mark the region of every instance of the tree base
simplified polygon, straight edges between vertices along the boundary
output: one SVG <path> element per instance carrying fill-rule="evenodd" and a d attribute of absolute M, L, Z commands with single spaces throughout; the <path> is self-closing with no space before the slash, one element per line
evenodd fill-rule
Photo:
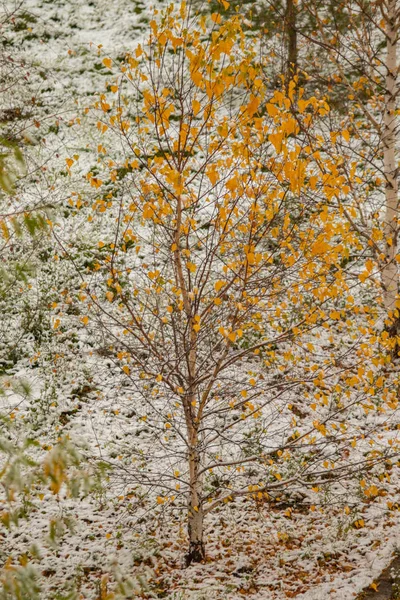
<path fill-rule="evenodd" d="M 205 549 L 203 541 L 190 542 L 189 550 L 185 557 L 186 568 L 193 563 L 198 563 L 202 562 L 205 558 Z"/>

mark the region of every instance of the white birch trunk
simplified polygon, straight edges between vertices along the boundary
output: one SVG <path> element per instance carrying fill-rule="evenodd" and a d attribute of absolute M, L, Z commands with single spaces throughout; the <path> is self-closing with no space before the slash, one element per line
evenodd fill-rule
<path fill-rule="evenodd" d="M 389 316 L 394 311 L 398 287 L 398 270 L 395 258 L 397 253 L 398 215 L 398 193 L 396 147 L 396 117 L 395 113 L 396 107 L 397 83 L 397 46 L 398 24 L 398 0 L 389 0 L 387 4 L 386 32 L 387 36 L 386 73 L 385 107 L 383 144 L 384 148 L 384 169 L 386 180 L 386 187 L 385 242 L 385 264 L 382 270 L 382 274 L 384 289 L 384 305 Z"/>

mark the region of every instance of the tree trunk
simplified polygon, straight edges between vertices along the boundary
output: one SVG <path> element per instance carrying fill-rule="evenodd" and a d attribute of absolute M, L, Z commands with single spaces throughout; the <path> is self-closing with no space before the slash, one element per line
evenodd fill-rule
<path fill-rule="evenodd" d="M 287 42 L 287 83 L 289 83 L 297 73 L 298 65 L 297 31 L 296 30 L 296 16 L 297 12 L 295 0 L 287 0 L 286 8 L 285 23 Z"/>
<path fill-rule="evenodd" d="M 398 273 L 396 260 L 398 227 L 397 222 L 398 200 L 397 165 L 396 156 L 396 117 L 395 113 L 396 107 L 397 85 L 397 37 L 398 19 L 397 8 L 398 0 L 389 0 L 387 7 L 386 32 L 387 36 L 385 105 L 383 142 L 384 148 L 384 170 L 386 181 L 385 245 L 385 263 L 382 270 L 382 275 L 384 290 L 384 303 L 388 316 L 393 316 L 398 288 Z"/>
<path fill-rule="evenodd" d="M 189 456 L 189 464 L 190 486 L 188 502 L 188 526 L 189 548 L 186 558 L 186 563 L 188 567 L 193 562 L 198 563 L 205 559 L 205 548 L 203 538 L 203 529 L 204 515 L 202 503 L 202 482 L 199 474 L 200 458 L 196 438 L 195 443 L 190 449 Z"/>

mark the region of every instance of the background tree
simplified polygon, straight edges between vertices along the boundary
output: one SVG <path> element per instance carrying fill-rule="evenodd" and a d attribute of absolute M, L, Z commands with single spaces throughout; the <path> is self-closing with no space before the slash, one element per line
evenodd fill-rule
<path fill-rule="evenodd" d="M 324 48 L 329 58 L 331 76 L 335 81 L 334 87 L 330 86 L 325 90 L 328 101 L 335 107 L 334 98 L 339 92 L 348 107 L 348 117 L 343 113 L 343 101 L 325 125 L 325 146 L 333 157 L 342 156 L 341 170 L 345 172 L 349 185 L 348 194 L 339 206 L 364 245 L 367 259 L 374 263 L 368 263 L 371 279 L 377 281 L 385 311 L 386 327 L 391 334 L 390 345 L 396 356 L 398 325 L 398 239 L 398 196 L 396 139 L 397 135 L 398 79 L 397 51 L 400 8 L 396 2 L 376 2 L 348 1 L 341 4 L 348 23 L 347 28 L 326 28 L 325 19 L 314 2 L 305 2 L 303 6 L 312 16 L 316 23 L 315 44 Z"/>
<path fill-rule="evenodd" d="M 297 3 L 293 0 L 287 0 L 286 4 L 285 25 L 287 40 L 287 78 L 290 82 L 297 73 L 298 67 L 297 29 Z"/>

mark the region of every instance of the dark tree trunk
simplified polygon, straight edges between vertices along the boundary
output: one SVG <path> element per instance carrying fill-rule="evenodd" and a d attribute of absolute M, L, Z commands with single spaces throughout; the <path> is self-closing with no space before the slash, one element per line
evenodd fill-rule
<path fill-rule="evenodd" d="M 286 6 L 285 23 L 285 30 L 287 42 L 287 82 L 291 81 L 297 73 L 298 67 L 298 55 L 296 22 L 297 10 L 295 0 L 287 0 Z"/>

